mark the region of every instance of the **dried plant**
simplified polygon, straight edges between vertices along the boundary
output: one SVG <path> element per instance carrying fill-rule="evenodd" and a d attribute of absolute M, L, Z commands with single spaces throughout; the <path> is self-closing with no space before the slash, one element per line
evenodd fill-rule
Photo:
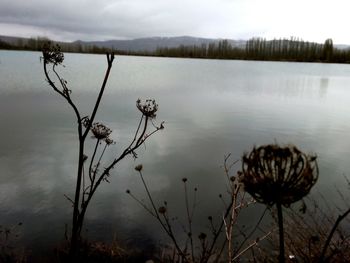
<path fill-rule="evenodd" d="M 310 155 L 306 155 L 294 146 L 281 147 L 278 145 L 265 145 L 253 149 L 249 154 L 245 154 L 242 159 L 242 167 L 243 175 L 241 180 L 246 191 L 256 200 L 269 206 L 276 204 L 278 215 L 280 252 L 279 259 L 281 263 L 285 262 L 284 241 L 282 206 L 288 207 L 293 203 L 305 197 L 309 192 L 312 186 L 316 183 L 318 176 L 318 168 L 316 160 L 316 156 Z"/>
<path fill-rule="evenodd" d="M 339 217 L 345 214 L 343 209 L 337 207 L 324 197 L 321 193 L 312 197 L 306 197 L 301 204 L 292 205 L 291 208 L 285 211 L 284 218 L 285 254 L 286 252 L 287 262 L 313 263 L 320 262 L 326 263 L 333 262 L 337 263 L 344 262 L 350 262 L 350 234 L 348 226 L 350 222 L 349 218 L 343 218 L 345 222 L 341 227 L 338 222 Z M 273 257 L 271 251 L 278 251 L 278 234 L 273 234 L 267 239 L 269 243 L 266 246 L 262 247 L 259 255 L 256 255 L 257 262 L 275 262 Z M 273 218 L 277 221 L 276 214 L 273 210 Z M 322 254 L 326 247 L 327 253 Z M 339 212 L 340 216 L 335 217 Z M 331 239 L 330 243 L 326 242 Z"/>
<path fill-rule="evenodd" d="M 53 46 L 50 42 L 43 47 L 43 64 L 45 76 L 48 83 L 53 89 L 56 92 L 64 98 L 74 111 L 78 125 L 77 130 L 79 141 L 76 189 L 75 191 L 74 198 L 66 197 L 73 204 L 73 213 L 72 228 L 70 240 L 70 254 L 73 255 L 76 253 L 80 240 L 81 231 L 88 206 L 98 187 L 102 181 L 107 181 L 111 171 L 121 160 L 130 155 L 136 158 L 137 156 L 136 150 L 152 135 L 156 132 L 164 128 L 163 123 L 158 126 L 154 124 L 153 119 L 155 118 L 158 107 L 154 100 L 147 100 L 143 104 L 139 98 L 136 104 L 141 113 L 141 117 L 136 130 L 130 143 L 124 150 L 109 163 L 103 162 L 103 157 L 108 146 L 114 144 L 113 140 L 109 137 L 112 131 L 108 127 L 101 123 L 95 122 L 95 117 L 100 104 L 115 57 L 113 53 L 106 55 L 107 59 L 107 69 L 99 93 L 92 111 L 90 115 L 84 117 L 76 105 L 71 96 L 72 90 L 68 88 L 68 82 L 60 76 L 56 69 L 64 60 L 64 56 L 58 45 Z M 86 154 L 85 144 L 87 137 L 90 132 L 96 140 L 95 146 L 91 155 Z M 153 129 L 148 131 L 150 120 Z M 102 146 L 102 151 L 97 149 Z M 53 72 L 54 78 L 50 77 Z M 58 84 L 54 83 L 58 80 Z"/>
<path fill-rule="evenodd" d="M 20 249 L 14 245 L 15 241 L 19 238 L 20 232 L 20 228 L 23 224 L 21 222 L 14 225 L 8 226 L 4 226 L 0 225 L 0 262 L 9 263 L 23 263 L 27 262 L 28 252 L 23 249 Z"/>
<path fill-rule="evenodd" d="M 138 172 L 148 198 L 149 204 L 143 201 L 135 195 L 129 189 L 125 192 L 144 208 L 151 216 L 155 218 L 172 242 L 174 250 L 168 248 L 168 253 L 163 253 L 161 262 L 205 263 L 210 262 L 222 262 L 222 260 L 229 262 L 236 262 L 250 249 L 255 246 L 262 240 L 269 236 L 271 232 L 264 233 L 261 237 L 254 240 L 251 238 L 257 229 L 265 214 L 264 212 L 251 232 L 245 235 L 237 225 L 237 221 L 240 211 L 255 202 L 250 198 L 247 199 L 239 181 L 239 174 L 235 176 L 230 176 L 230 171 L 235 162 L 229 164 L 230 155 L 225 158 L 224 170 L 227 178 L 228 185 L 227 192 L 228 202 L 222 194 L 218 195 L 224 206 L 224 210 L 222 214 L 208 217 L 209 229 L 205 229 L 195 233 L 194 227 L 198 222 L 194 221 L 194 216 L 197 209 L 197 199 L 198 187 L 193 188 L 193 193 L 189 188 L 189 180 L 186 178 L 182 178 L 184 194 L 185 218 L 186 222 L 180 222 L 172 220 L 179 216 L 171 217 L 169 209 L 169 202 L 165 201 L 160 205 L 157 205 L 144 178 L 142 165 L 137 165 L 134 169 Z M 182 242 L 180 233 L 175 231 L 174 223 L 179 223 L 187 239 Z M 192 200 L 189 196 L 193 196 Z M 226 248 L 227 253 L 224 252 Z"/>

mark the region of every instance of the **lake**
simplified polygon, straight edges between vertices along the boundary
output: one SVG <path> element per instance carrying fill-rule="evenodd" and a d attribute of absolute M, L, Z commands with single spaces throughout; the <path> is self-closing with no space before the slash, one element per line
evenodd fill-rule
<path fill-rule="evenodd" d="M 349 175 L 350 161 L 350 65 L 329 64 L 209 60 L 117 56 L 110 77 L 96 120 L 105 124 L 113 130 L 112 137 L 117 143 L 108 149 L 107 160 L 119 153 L 131 140 L 139 120 L 140 114 L 135 105 L 136 99 L 155 98 L 159 106 L 157 122 L 165 121 L 165 129 L 148 140 L 145 146 L 138 151 L 139 159 L 127 158 L 113 172 L 108 183 L 103 183 L 98 190 L 87 213 L 84 235 L 92 239 L 109 241 L 115 238 L 142 243 L 162 237 L 160 227 L 140 206 L 124 192 L 128 188 L 138 197 L 146 199 L 138 174 L 133 168 L 138 164 L 143 163 L 145 177 L 156 200 L 161 204 L 166 199 L 170 211 L 175 215 L 185 212 L 182 178 L 188 178 L 190 187 L 198 187 L 197 221 L 204 222 L 208 215 L 222 215 L 223 207 L 218 195 L 225 192 L 225 176 L 222 168 L 225 155 L 231 153 L 232 161 L 238 159 L 255 145 L 274 143 L 297 145 L 304 152 L 317 154 L 320 171 L 320 177 L 311 194 L 323 193 L 328 199 L 338 202 L 339 196 L 335 189 L 346 190 L 344 175 Z M 53 246 L 63 240 L 65 224 L 71 225 L 71 205 L 63 195 L 74 196 L 77 154 L 76 122 L 73 111 L 46 83 L 40 59 L 41 54 L 37 52 L 18 52 L 0 51 L 0 119 L 1 123 L 0 156 L 0 225 L 11 227 L 22 221 L 22 226 L 15 228 L 19 235 L 16 240 L 24 246 L 35 249 Z M 106 58 L 102 55 L 65 54 L 65 67 L 59 69 L 72 91 L 72 96 L 85 116 L 90 114 L 106 69 Z M 241 168 L 239 163 L 233 167 L 233 173 Z M 93 140 L 88 140 L 91 149 Z"/>

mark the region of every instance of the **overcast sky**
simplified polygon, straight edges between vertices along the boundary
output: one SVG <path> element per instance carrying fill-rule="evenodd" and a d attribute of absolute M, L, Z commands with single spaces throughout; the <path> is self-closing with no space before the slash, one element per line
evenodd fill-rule
<path fill-rule="evenodd" d="M 268 39 L 294 36 L 310 41 L 324 42 L 325 39 L 330 38 L 337 44 L 350 44 L 350 29 L 349 0 L 221 0 L 61 0 L 57 1 L 49 0 L 0 0 L 0 35 L 6 35 L 28 37 L 45 36 L 55 40 L 72 41 L 79 39 L 84 40 L 130 39 L 143 37 L 160 36 L 168 37 L 189 35 L 199 37 L 241 39 L 248 39 L 252 37 L 264 37 Z"/>

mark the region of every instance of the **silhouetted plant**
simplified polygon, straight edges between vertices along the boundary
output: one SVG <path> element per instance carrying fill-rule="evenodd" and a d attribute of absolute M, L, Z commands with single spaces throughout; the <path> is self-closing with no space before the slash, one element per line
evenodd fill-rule
<path fill-rule="evenodd" d="M 181 225 L 186 237 L 185 243 L 180 241 L 179 234 L 174 229 L 174 222 L 176 222 L 178 217 L 170 217 L 169 204 L 166 200 L 162 205 L 157 205 L 153 198 L 142 172 L 143 166 L 138 164 L 134 169 L 138 172 L 144 188 L 146 192 L 149 203 L 144 202 L 142 198 L 137 197 L 129 190 L 125 191 L 152 216 L 156 219 L 172 242 L 175 248 L 174 253 L 170 253 L 170 258 L 161 260 L 161 262 L 179 262 L 194 263 L 221 262 L 223 258 L 227 258 L 227 262 L 236 262 L 246 252 L 265 238 L 270 235 L 270 231 L 253 241 L 250 240 L 252 235 L 257 229 L 265 213 L 265 211 L 258 221 L 257 224 L 251 232 L 240 239 L 240 243 L 236 240 L 236 245 L 234 246 L 234 239 L 240 235 L 240 229 L 234 227 L 238 223 L 237 221 L 240 211 L 250 205 L 254 201 L 246 197 L 239 181 L 239 174 L 235 176 L 230 176 L 230 171 L 232 167 L 236 162 L 228 163 L 230 155 L 225 158 L 224 170 L 227 178 L 229 202 L 226 201 L 221 193 L 219 197 L 224 205 L 225 210 L 222 215 L 208 217 L 209 229 L 195 233 L 194 226 L 196 223 L 194 220 L 195 211 L 197 208 L 197 196 L 198 188 L 194 187 L 192 194 L 188 186 L 189 182 L 188 178 L 181 178 L 184 189 L 184 202 L 186 219 L 186 223 L 178 222 Z M 226 247 L 228 252 L 224 253 Z M 192 200 L 188 197 L 193 196 Z M 251 243 L 246 244 L 247 240 Z"/>
<path fill-rule="evenodd" d="M 312 186 L 316 183 L 318 176 L 318 168 L 316 160 L 316 156 L 310 156 L 303 153 L 294 146 L 281 147 L 278 145 L 265 145 L 253 149 L 249 154 L 245 154 L 242 159 L 242 165 L 243 175 L 241 181 L 244 185 L 245 190 L 259 202 L 266 204 L 268 206 L 272 206 L 276 204 L 278 215 L 280 249 L 279 262 L 285 262 L 282 205 L 288 207 L 293 203 L 300 200 L 309 193 Z"/>
<path fill-rule="evenodd" d="M 340 218 L 345 221 L 345 214 L 343 208 L 339 208 L 339 203 L 333 203 L 333 199 L 326 199 L 321 192 L 311 197 L 306 197 L 300 205 L 291 206 L 288 210 L 284 211 L 284 224 L 285 252 L 289 262 L 316 262 L 323 263 L 350 262 L 350 246 L 349 217 L 341 228 L 338 219 Z M 257 262 L 276 262 L 271 256 L 271 248 L 278 248 L 278 235 L 273 234 L 267 239 L 269 244 L 261 249 L 260 253 L 256 255 Z M 349 207 L 349 198 L 344 201 L 345 207 Z M 322 253 L 326 247 L 328 253 Z"/>
<path fill-rule="evenodd" d="M 20 230 L 19 229 L 22 225 L 21 221 L 19 224 L 8 226 L 10 227 L 0 225 L 0 262 L 5 263 L 23 263 L 27 262 L 27 256 L 28 256 L 24 250 L 19 249 L 19 248 L 14 246 L 14 240 L 15 242 L 17 238 L 18 240 Z"/>
<path fill-rule="evenodd" d="M 46 79 L 50 86 L 60 95 L 64 98 L 74 111 L 78 123 L 77 131 L 79 141 L 77 179 L 74 199 L 66 196 L 73 206 L 73 211 L 72 230 L 70 240 L 70 254 L 74 255 L 79 244 L 82 227 L 84 222 L 84 218 L 89 204 L 98 187 L 102 181 L 107 181 L 111 171 L 122 159 L 129 155 L 137 157 L 136 150 L 152 135 L 156 132 L 164 128 L 163 123 L 157 127 L 152 120 L 156 117 L 158 106 L 154 100 L 147 100 L 143 103 L 139 98 L 135 104 L 141 113 L 141 117 L 134 135 L 129 145 L 124 149 L 120 155 L 115 157 L 110 163 L 104 163 L 102 168 L 102 159 L 108 146 L 114 144 L 113 140 L 109 137 L 112 131 L 108 127 L 101 123 L 95 122 L 95 117 L 101 101 L 109 76 L 115 56 L 113 54 L 107 54 L 107 70 L 97 98 L 90 116 L 82 117 L 82 114 L 71 97 L 72 90 L 68 88 L 68 82 L 60 76 L 55 68 L 64 62 L 64 56 L 58 45 L 54 45 L 47 43 L 43 49 L 43 66 Z M 90 131 L 96 140 L 95 146 L 91 155 L 86 155 L 85 142 Z M 58 83 L 57 85 L 50 75 L 49 65 Z M 149 123 L 152 124 L 153 130 L 148 132 Z M 104 147 L 101 151 L 97 151 L 100 146 Z"/>

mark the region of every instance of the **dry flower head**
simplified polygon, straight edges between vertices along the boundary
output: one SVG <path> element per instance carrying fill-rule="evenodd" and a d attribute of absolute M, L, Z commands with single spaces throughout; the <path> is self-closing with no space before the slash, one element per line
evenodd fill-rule
<path fill-rule="evenodd" d="M 137 109 L 138 108 L 141 112 L 141 113 L 147 117 L 151 118 L 155 118 L 156 117 L 156 113 L 158 109 L 158 105 L 155 101 L 154 99 L 147 99 L 143 104 L 139 98 L 136 102 Z"/>
<path fill-rule="evenodd" d="M 257 201 L 271 206 L 277 202 L 287 207 L 291 204 L 301 199 L 308 194 L 313 185 L 316 183 L 318 176 L 318 168 L 316 160 L 316 156 L 310 155 L 306 155 L 294 146 L 279 147 L 281 146 L 275 144 L 271 145 L 266 145 L 255 148 L 248 154 L 245 154 L 242 159 L 242 168 L 243 174 L 240 178 L 245 190 Z"/>

